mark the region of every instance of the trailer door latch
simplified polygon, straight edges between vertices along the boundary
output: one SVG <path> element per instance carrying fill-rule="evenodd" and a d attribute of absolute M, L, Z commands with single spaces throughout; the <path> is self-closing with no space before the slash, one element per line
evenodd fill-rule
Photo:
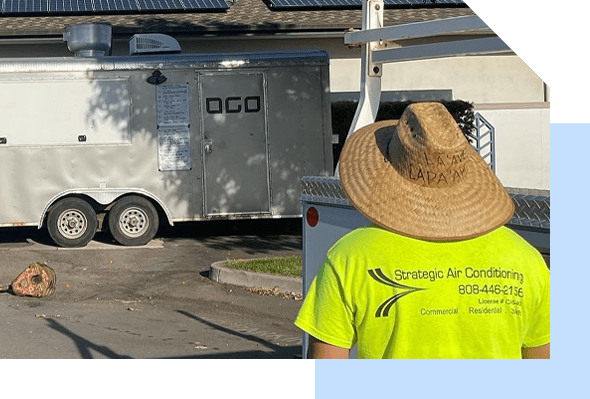
<path fill-rule="evenodd" d="M 213 140 L 211 139 L 205 139 L 204 144 L 204 148 L 205 154 L 211 154 L 213 151 Z"/>
<path fill-rule="evenodd" d="M 6 144 L 7 142 L 7 141 L 6 137 L 0 137 L 0 144 Z"/>
<path fill-rule="evenodd" d="M 79 135 L 78 137 L 78 141 L 81 142 L 86 142 L 87 138 L 86 135 Z"/>

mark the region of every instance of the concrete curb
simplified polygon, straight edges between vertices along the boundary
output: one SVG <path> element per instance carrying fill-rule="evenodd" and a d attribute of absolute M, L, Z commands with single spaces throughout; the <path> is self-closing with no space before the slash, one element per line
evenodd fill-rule
<path fill-rule="evenodd" d="M 209 274 L 209 278 L 214 281 L 221 283 L 250 287 L 261 287 L 265 289 L 273 289 L 278 286 L 279 291 L 284 293 L 289 292 L 302 295 L 302 278 L 292 277 L 262 273 L 257 273 L 245 270 L 223 267 L 227 261 L 219 261 L 213 263 L 210 268 Z"/>

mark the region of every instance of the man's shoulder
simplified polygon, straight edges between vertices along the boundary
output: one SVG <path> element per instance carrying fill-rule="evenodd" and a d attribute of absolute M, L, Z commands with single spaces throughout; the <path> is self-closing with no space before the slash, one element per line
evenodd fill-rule
<path fill-rule="evenodd" d="M 372 250 L 386 246 L 396 245 L 398 240 L 406 238 L 383 228 L 375 224 L 371 224 L 353 230 L 342 237 L 332 246 L 328 252 L 334 254 L 353 254 L 357 255 L 370 252 Z"/>
<path fill-rule="evenodd" d="M 485 236 L 501 245 L 505 246 L 508 245 L 521 250 L 535 252 L 539 252 L 532 245 L 516 232 L 505 226 L 503 226 L 489 233 Z"/>
<path fill-rule="evenodd" d="M 493 259 L 496 261 L 514 262 L 516 259 L 520 268 L 531 270 L 540 270 L 545 274 L 548 270 L 544 259 L 539 250 L 517 233 L 505 225 L 483 236 L 482 246 L 477 246 L 482 249 L 480 258 Z"/>
<path fill-rule="evenodd" d="M 396 235 L 385 229 L 375 224 L 369 224 L 371 225 L 364 226 L 357 228 L 346 234 L 337 241 L 335 245 L 343 243 L 348 245 L 370 241 L 385 239 L 394 239 Z"/>

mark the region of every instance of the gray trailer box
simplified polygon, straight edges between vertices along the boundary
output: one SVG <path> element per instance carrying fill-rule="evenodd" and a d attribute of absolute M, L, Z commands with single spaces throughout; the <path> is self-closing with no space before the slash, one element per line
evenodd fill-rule
<path fill-rule="evenodd" d="M 114 57 L 27 59 L 0 59 L 0 226 L 47 226 L 52 238 L 61 246 L 82 246 L 91 239 L 96 229 L 96 213 L 106 212 L 110 231 L 120 243 L 128 245 L 145 244 L 156 233 L 159 214 L 170 223 L 221 218 L 272 218 L 301 216 L 300 181 L 303 175 L 331 175 L 333 170 L 329 88 L 329 61 L 326 53 L 319 51 L 227 54 L 169 54 Z"/>

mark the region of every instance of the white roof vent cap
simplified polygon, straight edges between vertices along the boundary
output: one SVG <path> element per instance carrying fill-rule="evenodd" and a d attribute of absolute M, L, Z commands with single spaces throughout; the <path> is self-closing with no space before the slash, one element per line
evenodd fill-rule
<path fill-rule="evenodd" d="M 181 53 L 181 48 L 178 42 L 173 38 L 167 35 L 161 34 L 134 34 L 129 43 L 129 47 L 130 55 L 154 54 L 167 53 Z"/>

